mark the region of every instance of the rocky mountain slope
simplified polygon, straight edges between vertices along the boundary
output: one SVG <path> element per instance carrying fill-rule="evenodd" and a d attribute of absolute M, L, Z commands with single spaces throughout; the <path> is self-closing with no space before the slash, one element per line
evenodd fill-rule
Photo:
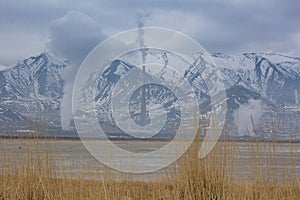
<path fill-rule="evenodd" d="M 233 56 L 220 53 L 215 53 L 211 55 L 216 65 L 220 70 L 219 80 L 223 82 L 226 88 L 227 100 L 228 107 L 227 118 L 228 125 L 227 130 L 234 137 L 243 137 L 253 133 L 250 117 L 256 122 L 258 129 L 262 118 L 271 118 L 273 113 L 292 113 L 294 117 L 290 120 L 290 124 L 295 124 L 294 129 L 299 131 L 299 126 L 296 120 L 299 119 L 300 102 L 300 58 L 270 53 L 249 53 Z M 67 62 L 59 60 L 49 53 L 43 53 L 43 54 L 31 57 L 12 66 L 0 68 L 0 119 L 1 129 L 12 121 L 22 121 L 28 118 L 27 115 L 34 115 L 37 113 L 43 113 L 51 125 L 55 127 L 60 127 L 60 105 L 62 100 L 64 88 L 64 81 L 62 77 L 63 69 L 68 66 Z M 109 96 L 114 86 L 119 79 L 121 75 L 135 66 L 120 60 L 115 60 L 107 69 L 103 74 L 94 75 L 92 82 L 97 88 L 98 92 L 94 99 L 98 103 L 101 114 L 98 119 L 105 122 L 114 123 L 109 115 L 110 109 L 109 105 L 110 101 Z M 197 96 L 203 102 L 209 102 L 209 96 L 206 89 L 201 82 L 195 80 L 201 79 L 199 74 L 194 74 L 193 70 L 189 68 L 184 75 L 194 87 L 199 89 Z M 161 100 L 156 102 L 165 102 L 167 93 L 163 94 L 159 93 Z M 266 137 L 271 137 L 271 131 L 265 131 Z M 279 135 L 285 137 L 284 129 Z M 296 132 L 296 137 L 300 137 L 300 133 Z"/>

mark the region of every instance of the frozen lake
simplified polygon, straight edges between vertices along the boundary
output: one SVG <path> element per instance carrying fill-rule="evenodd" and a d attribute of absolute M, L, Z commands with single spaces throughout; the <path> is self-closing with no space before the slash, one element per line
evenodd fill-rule
<path fill-rule="evenodd" d="M 281 174 L 293 170 L 300 176 L 300 143 L 275 143 L 231 142 L 218 142 L 213 151 L 213 155 L 219 158 L 226 156 L 228 163 L 226 169 L 228 169 L 234 178 L 245 179 L 251 179 L 253 173 L 257 173 L 261 169 L 264 173 L 271 172 L 277 174 L 280 180 Z M 4 169 L 8 167 L 6 163 L 7 159 L 13 160 L 17 157 L 20 158 L 25 157 L 30 154 L 40 152 L 42 156 L 47 156 L 43 154 L 52 155 L 52 159 L 55 163 L 52 169 L 61 174 L 65 169 L 72 176 L 76 176 L 80 172 L 84 172 L 86 176 L 93 177 L 93 174 L 101 174 L 105 169 L 102 164 L 87 151 L 80 140 L 39 140 L 38 145 L 32 139 L 0 139 L 0 168 Z M 139 153 L 140 156 L 135 158 L 140 162 L 144 162 L 147 166 L 154 167 L 159 165 L 169 158 L 170 154 L 161 154 L 158 156 L 147 157 L 145 153 L 154 151 L 168 144 L 168 141 L 149 141 L 113 140 L 114 145 L 124 150 Z M 166 173 L 168 167 L 155 172 L 136 175 L 132 176 L 138 179 L 148 179 L 161 177 L 159 175 Z M 125 154 L 121 154 L 114 156 L 119 159 L 128 159 Z M 100 146 L 105 146 L 104 140 L 97 140 L 96 144 Z M 111 172 L 116 175 L 125 175 L 114 170 Z"/>

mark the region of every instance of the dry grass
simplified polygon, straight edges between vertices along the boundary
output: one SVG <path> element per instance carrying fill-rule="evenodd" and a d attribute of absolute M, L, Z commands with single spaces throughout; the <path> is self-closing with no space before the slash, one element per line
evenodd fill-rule
<path fill-rule="evenodd" d="M 102 169 L 82 164 L 81 169 L 74 175 L 69 168 L 65 166 L 65 158 L 58 153 L 55 145 L 44 145 L 50 140 L 40 140 L 35 137 L 32 139 L 16 138 L 9 140 L 0 140 L 0 150 L 7 149 L 0 154 L 0 199 L 26 199 L 30 200 L 39 199 L 92 199 L 123 200 L 146 199 L 174 200 L 179 199 L 294 199 L 300 199 L 300 184 L 297 169 L 300 160 L 293 154 L 295 145 L 291 145 L 291 153 L 284 158 L 280 157 L 281 144 L 274 142 L 263 143 L 257 142 L 246 142 L 241 145 L 249 151 L 247 156 L 243 155 L 239 145 L 235 142 L 219 142 L 208 156 L 203 159 L 198 159 L 199 148 L 201 144 L 200 139 L 196 138 L 190 148 L 177 162 L 160 172 L 156 179 L 136 180 L 129 174 L 117 174 L 111 170 L 106 168 Z M 244 171 L 248 169 L 251 177 L 243 176 L 240 172 Z M 22 150 L 15 148 L 14 143 L 18 144 Z M 279 164 L 284 167 L 277 168 Z M 93 174 L 87 178 L 88 173 Z"/>
<path fill-rule="evenodd" d="M 262 145 L 255 143 L 250 144 L 249 148 L 252 152 L 251 163 L 258 166 L 263 162 L 271 165 L 264 170 L 259 167 L 253 168 L 253 177 L 247 180 L 243 179 L 233 179 L 232 175 L 236 165 L 236 161 L 239 157 L 238 148 L 235 143 L 225 142 L 217 146 L 205 159 L 199 160 L 197 156 L 200 144 L 200 140 L 196 140 L 186 154 L 179 159 L 177 163 L 164 170 L 164 176 L 156 180 L 137 181 L 126 175 L 120 180 L 113 178 L 111 171 L 107 169 L 100 173 L 100 172 L 92 179 L 86 179 L 84 175 L 88 169 L 84 168 L 74 177 L 69 172 L 63 165 L 63 157 L 58 164 L 52 149 L 41 149 L 40 144 L 47 141 L 35 139 L 33 143 L 32 142 L 21 141 L 23 147 L 27 145 L 27 153 L 19 154 L 17 150 L 9 155 L 2 152 L 0 179 L 0 199 L 91 199 L 116 199 L 120 200 L 137 199 L 250 199 L 299 199 L 300 195 L 300 188 L 298 176 L 295 169 L 291 169 L 279 171 L 274 171 L 271 167 L 274 163 L 274 157 L 267 160 L 261 160 L 262 148 L 269 151 L 276 151 L 278 143 L 269 143 Z M 239 161 L 238 167 L 243 167 L 242 161 Z M 281 181 L 273 177 L 279 177 L 276 175 L 281 175 Z M 6 142 L 2 142 L 1 146 L 6 145 L 10 145 Z M 230 148 L 225 146 L 230 144 Z"/>

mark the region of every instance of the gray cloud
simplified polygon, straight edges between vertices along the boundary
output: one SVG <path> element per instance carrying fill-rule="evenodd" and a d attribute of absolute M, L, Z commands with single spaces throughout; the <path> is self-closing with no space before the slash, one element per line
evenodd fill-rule
<path fill-rule="evenodd" d="M 37 52 L 45 50 L 45 42 L 50 35 L 56 41 L 64 39 L 64 35 L 59 35 L 60 22 L 55 20 L 63 16 L 69 21 L 73 18 L 83 21 L 88 21 L 87 28 L 92 29 L 92 34 L 79 35 L 77 39 L 84 39 L 83 43 L 78 42 L 74 52 L 69 52 L 67 56 L 77 57 L 76 52 L 86 52 L 90 47 L 95 39 L 97 30 L 102 30 L 109 35 L 128 29 L 136 27 L 136 19 L 137 13 L 145 12 L 148 16 L 145 26 L 158 26 L 176 29 L 190 35 L 203 45 L 210 52 L 218 51 L 228 53 L 239 53 L 252 51 L 274 51 L 299 56 L 300 48 L 299 40 L 300 28 L 300 5 L 297 0 L 292 0 L 288 2 L 277 0 L 244 1 L 230 0 L 226 1 L 212 0 L 191 0 L 187 1 L 175 0 L 168 0 L 162 1 L 158 0 L 148 1 L 133 0 L 121 1 L 105 0 L 95 1 L 48 0 L 44 1 L 30 0 L 25 2 L 5 1 L 0 1 L 0 17 L 1 27 L 0 44 L 5 47 L 6 51 L 0 49 L 0 64 L 11 64 L 19 59 Z M 76 15 L 73 10 L 77 10 L 81 15 Z M 57 42 L 51 49 L 60 46 Z M 100 28 L 91 28 L 93 24 Z M 89 15 L 93 20 L 87 20 Z M 66 54 L 65 50 L 61 49 L 62 53 Z M 85 37 L 91 38 L 89 42 Z M 31 43 L 27 40 L 34 41 Z"/>
<path fill-rule="evenodd" d="M 2 31 L 0 27 L 0 63 L 4 65 L 10 65 L 14 64 L 19 61 L 33 55 L 35 55 L 41 52 L 42 51 L 46 51 L 45 42 L 46 40 L 39 34 L 35 32 L 27 30 L 25 34 L 23 31 L 23 34 L 19 34 L 19 32 L 14 29 L 11 31 L 7 29 Z"/>
<path fill-rule="evenodd" d="M 48 44 L 49 48 L 55 53 L 63 56 L 73 63 L 77 65 L 81 63 L 84 58 L 96 45 L 106 37 L 97 21 L 92 18 L 81 12 L 75 11 L 69 11 L 62 17 L 52 21 L 50 28 L 50 40 Z"/>
<path fill-rule="evenodd" d="M 298 12 L 300 5 L 295 2 L 288 3 L 276 1 L 272 2 L 268 1 L 252 2 L 254 1 L 232 1 L 220 2 L 212 1 L 209 3 L 199 4 L 198 6 L 192 5 L 190 11 L 184 12 L 185 9 L 181 7 L 167 12 L 163 9 L 159 8 L 152 11 L 151 15 L 153 19 L 150 25 L 157 25 L 170 27 L 184 32 L 190 35 L 203 45 L 206 49 L 212 52 L 218 51 L 228 53 L 235 53 L 259 51 L 270 51 L 271 50 L 283 53 L 288 53 L 286 49 L 296 44 L 291 41 L 287 43 L 286 40 L 295 39 L 300 32 L 300 16 Z M 300 45 L 296 43 L 297 45 L 298 53 L 294 54 L 299 56 Z M 282 45 L 277 45 L 279 41 Z"/>

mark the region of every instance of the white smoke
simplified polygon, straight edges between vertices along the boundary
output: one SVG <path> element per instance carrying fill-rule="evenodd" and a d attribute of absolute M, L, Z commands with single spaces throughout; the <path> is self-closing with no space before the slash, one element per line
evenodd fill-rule
<path fill-rule="evenodd" d="M 141 49 L 140 50 L 142 57 L 143 64 L 145 64 L 147 55 L 148 53 L 148 49 L 147 49 L 145 44 L 144 41 L 144 31 L 143 29 L 146 17 L 148 16 L 146 15 L 138 14 L 137 27 L 139 28 L 138 33 L 138 41 Z"/>
<path fill-rule="evenodd" d="M 50 40 L 48 46 L 53 53 L 57 55 L 61 56 L 67 59 L 71 66 L 67 67 L 64 71 L 62 76 L 65 81 L 63 98 L 61 104 L 61 120 L 62 128 L 66 130 L 68 129 L 72 118 L 72 93 L 74 80 L 78 69 L 81 63 L 90 51 L 106 37 L 97 21 L 92 18 L 81 12 L 75 11 L 69 11 L 62 17 L 52 21 L 50 32 Z"/>
<path fill-rule="evenodd" d="M 242 133 L 246 134 L 250 133 L 250 136 L 254 136 L 253 130 L 253 126 L 251 120 L 251 115 L 256 126 L 258 124 L 262 117 L 264 112 L 264 108 L 261 100 L 258 100 L 250 99 L 248 103 L 249 104 L 241 105 L 234 113 L 235 121 L 237 125 L 237 128 L 238 134 L 242 134 Z"/>

